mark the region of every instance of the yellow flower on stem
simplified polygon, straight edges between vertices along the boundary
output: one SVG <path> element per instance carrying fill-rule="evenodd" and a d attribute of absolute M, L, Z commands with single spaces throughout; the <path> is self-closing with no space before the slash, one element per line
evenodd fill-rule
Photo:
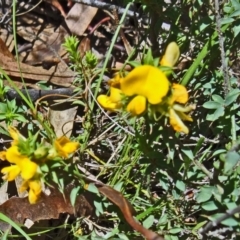
<path fill-rule="evenodd" d="M 169 43 L 166 50 L 164 55 L 160 61 L 160 65 L 169 67 L 173 67 L 176 63 L 178 60 L 180 55 L 180 51 L 178 45 L 174 42 L 170 42 L 172 43 Z"/>
<path fill-rule="evenodd" d="M 4 175 L 3 179 L 9 181 L 13 181 L 17 176 L 21 174 L 21 176 L 25 181 L 21 187 L 20 189 L 27 190 L 29 187 L 29 201 L 31 204 L 36 202 L 38 199 L 40 195 L 41 191 L 41 185 L 39 180 L 32 180 L 35 179 L 37 175 L 38 176 L 37 172 L 38 166 L 35 162 L 31 161 L 28 157 L 20 153 L 18 149 L 18 146 L 12 145 L 5 153 L 5 159 L 9 162 L 14 164 L 14 165 L 6 167 L 4 167 L 1 171 Z"/>
<path fill-rule="evenodd" d="M 153 104 L 158 104 L 162 102 L 162 99 L 168 94 L 170 84 L 165 74 L 160 70 L 156 67 L 148 65 L 143 65 L 137 67 L 130 72 L 126 77 L 120 77 L 120 75 L 115 76 L 115 78 L 110 81 L 110 95 L 100 95 L 97 99 L 100 105 L 104 108 L 111 111 L 115 111 L 122 108 L 124 104 L 126 109 L 131 115 L 136 116 L 143 114 L 146 111 L 148 103 Z M 130 99 L 125 105 L 124 100 L 128 98 Z"/>
<path fill-rule="evenodd" d="M 16 164 L 19 168 L 21 172 L 21 175 L 23 179 L 27 180 L 33 177 L 37 171 L 38 165 L 34 162 L 30 160 L 27 156 L 21 154 L 19 151 L 17 146 L 13 146 L 6 150 L 6 158 L 8 162 Z M 3 167 L 3 169 L 2 172 L 4 169 Z"/>
<path fill-rule="evenodd" d="M 110 96 L 104 95 L 99 95 L 97 99 L 97 100 L 101 106 L 105 109 L 106 109 L 110 111 L 116 111 L 116 110 L 121 108 L 122 104 L 121 102 L 123 94 L 121 90 L 114 87 L 110 87 Z"/>
<path fill-rule="evenodd" d="M 70 141 L 67 137 L 63 136 L 55 140 L 54 145 L 55 149 L 57 152 L 58 156 L 66 158 L 71 154 L 75 152 L 79 147 L 80 144 L 78 142 L 74 142 Z"/>

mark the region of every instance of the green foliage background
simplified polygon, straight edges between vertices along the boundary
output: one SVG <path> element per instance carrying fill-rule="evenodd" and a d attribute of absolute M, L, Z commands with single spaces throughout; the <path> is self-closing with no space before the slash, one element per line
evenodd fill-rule
<path fill-rule="evenodd" d="M 164 235 L 166 240 L 193 239 L 237 239 L 240 228 L 239 214 L 233 214 L 220 223 L 214 228 L 203 233 L 199 230 L 209 222 L 214 221 L 230 210 L 240 205 L 240 184 L 239 175 L 240 171 L 239 138 L 239 74 L 240 2 L 236 0 L 225 1 L 219 5 L 221 20 L 217 22 L 216 5 L 211 1 L 190 0 L 165 2 L 157 0 L 142 1 L 141 9 L 145 17 L 152 20 L 144 35 L 150 38 L 153 45 L 152 50 L 154 57 L 159 57 L 160 52 L 163 52 L 169 42 L 176 41 L 180 47 L 181 53 L 180 66 L 171 77 L 171 82 L 179 82 L 186 86 L 189 91 L 190 98 L 189 102 L 194 103 L 198 106 L 193 113 L 194 122 L 188 125 L 191 132 L 187 135 L 176 134 L 162 119 L 159 123 L 150 124 L 141 118 L 137 120 L 118 115 L 107 116 L 97 106 L 94 99 L 100 92 L 104 92 L 105 85 L 102 81 L 104 70 L 94 69 L 86 75 L 79 74 L 78 82 L 85 77 L 87 82 L 94 74 L 99 76 L 98 80 L 92 82 L 90 87 L 93 93 L 88 95 L 87 100 L 75 103 L 89 107 L 84 116 L 85 122 L 81 127 L 81 133 L 77 138 L 81 144 L 79 164 L 87 162 L 97 166 L 96 169 L 90 167 L 87 169 L 95 174 L 99 179 L 123 193 L 137 211 L 136 217 L 144 226 Z M 95 205 L 99 219 L 97 224 L 92 224 L 89 220 L 79 219 L 73 223 L 69 231 L 73 239 L 141 239 L 140 235 L 129 228 L 115 208 L 106 214 L 105 210 L 109 204 L 107 200 L 101 198 Z M 1 108 L 14 110 L 15 115 L 0 114 L 0 119 L 25 121 L 22 110 L 15 110 L 13 102 L 0 104 Z M 93 66 L 88 69 L 95 67 L 95 58 L 89 54 Z M 104 233 L 104 237 L 100 238 L 97 233 L 100 229 Z M 75 62 L 76 71 L 81 71 L 81 67 Z M 76 90 L 81 91 L 83 85 L 79 84 Z M 83 229 L 82 235 L 77 233 L 77 229 Z M 162 28 L 163 24 L 169 26 L 168 30 Z M 111 55 L 111 46 L 106 59 Z M 224 49 L 220 45 L 221 40 L 224 44 Z M 114 37 L 118 35 L 119 27 Z M 55 179 L 60 184 L 61 179 Z M 90 226 L 95 231 L 89 231 Z M 129 4 L 130 0 L 124 3 Z"/>

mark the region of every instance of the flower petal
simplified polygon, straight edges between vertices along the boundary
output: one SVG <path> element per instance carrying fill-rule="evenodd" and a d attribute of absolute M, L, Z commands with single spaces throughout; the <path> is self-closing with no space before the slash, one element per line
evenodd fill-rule
<path fill-rule="evenodd" d="M 20 133 L 15 127 L 11 126 L 9 126 L 8 129 L 10 135 L 13 139 L 12 146 L 16 145 L 18 144 L 20 139 L 21 139 L 25 140 L 25 136 L 24 138 Z"/>
<path fill-rule="evenodd" d="M 62 137 L 56 140 L 55 141 L 54 145 L 58 153 L 61 157 L 65 157 L 67 158 L 69 154 L 70 154 L 76 151 L 79 146 L 79 144 L 78 142 L 74 142 L 70 141 L 67 137 L 63 136 Z"/>
<path fill-rule="evenodd" d="M 1 174 L 2 173 L 6 175 L 2 178 L 8 181 L 12 181 L 19 175 L 21 170 L 20 169 L 17 165 L 11 165 L 13 166 L 5 167 L 1 170 Z"/>
<path fill-rule="evenodd" d="M 102 107 L 110 111 L 114 111 L 120 108 L 121 108 L 122 104 L 121 102 L 123 93 L 122 92 L 121 90 L 113 87 L 111 87 L 110 90 L 110 96 L 104 95 L 102 95 L 98 96 L 97 100 Z"/>
<path fill-rule="evenodd" d="M 108 81 L 108 85 L 115 88 L 119 88 L 121 79 L 120 73 L 118 73 L 113 77 L 115 78 L 113 78 Z"/>
<path fill-rule="evenodd" d="M 173 67 L 175 65 L 179 58 L 180 54 L 179 48 L 177 44 L 174 42 L 170 42 L 172 43 L 169 43 L 165 52 L 165 53 L 160 62 L 160 65 L 164 66 Z"/>
<path fill-rule="evenodd" d="M 33 190 L 35 194 L 39 195 L 42 191 L 42 186 L 40 180 L 32 180 L 30 181 L 29 182 L 29 188 Z"/>
<path fill-rule="evenodd" d="M 170 121 L 170 125 L 174 128 L 174 130 L 178 132 L 182 132 L 186 134 L 190 133 L 189 132 L 188 128 L 185 126 L 181 119 L 173 109 L 170 109 L 169 114 Z"/>
<path fill-rule="evenodd" d="M 172 92 L 172 101 L 175 102 L 181 103 L 184 104 L 188 101 L 188 94 L 187 90 L 183 85 L 177 84 L 173 84 L 172 87 L 173 91 Z"/>
<path fill-rule="evenodd" d="M 141 115 L 146 109 L 146 98 L 142 96 L 139 95 L 139 96 L 134 97 L 129 103 L 127 106 L 127 111 L 129 112 L 134 116 Z"/>
<path fill-rule="evenodd" d="M 34 204 L 38 202 L 36 201 L 38 201 L 40 196 L 35 193 L 32 189 L 30 189 L 28 195 L 28 197 L 30 204 Z"/>
<path fill-rule="evenodd" d="M 168 92 L 170 83 L 165 75 L 162 71 L 155 67 L 147 65 L 143 65 L 137 67 L 130 72 L 126 77 L 121 79 L 121 89 L 125 95 L 129 96 L 140 95 L 146 97 L 149 103 L 153 104 L 157 104 L 161 102 L 163 97 L 165 97 Z"/>
<path fill-rule="evenodd" d="M 38 166 L 35 162 L 33 162 L 29 159 L 25 158 L 27 159 L 25 159 L 17 165 L 20 167 L 21 171 L 21 175 L 24 180 L 28 180 L 30 179 L 36 174 Z"/>
<path fill-rule="evenodd" d="M 0 154 L 0 159 L 4 161 L 7 160 L 6 157 L 6 151 L 1 151 Z"/>
<path fill-rule="evenodd" d="M 39 179 L 33 179 L 35 180 L 30 180 L 24 181 L 20 188 L 20 192 L 21 192 L 25 191 L 29 189 L 29 193 L 28 199 L 29 197 L 29 201 L 31 204 L 35 204 L 38 201 L 42 191 L 42 187 L 41 182 Z"/>
<path fill-rule="evenodd" d="M 24 158 L 28 158 L 27 157 L 23 155 L 19 152 L 18 147 L 14 145 L 7 149 L 6 154 L 6 158 L 8 162 L 17 164 L 23 160 Z"/>

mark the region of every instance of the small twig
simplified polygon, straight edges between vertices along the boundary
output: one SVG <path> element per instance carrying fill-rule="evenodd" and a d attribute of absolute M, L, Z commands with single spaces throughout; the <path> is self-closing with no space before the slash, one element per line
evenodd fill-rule
<path fill-rule="evenodd" d="M 229 79 L 228 68 L 226 62 L 226 57 L 224 47 L 224 39 L 222 34 L 221 27 L 220 18 L 221 20 L 219 5 L 219 1 L 217 0 L 215 0 L 215 4 L 216 18 L 216 27 L 218 34 L 219 41 L 219 45 L 221 53 L 221 61 L 223 73 L 224 81 L 224 87 L 225 97 L 231 88 Z"/>
<path fill-rule="evenodd" d="M 111 11 L 116 9 L 118 13 L 118 14 L 122 14 L 126 11 L 125 9 L 115 5 L 106 3 L 100 1 L 94 0 L 72 0 L 74 1 L 72 2 L 79 3 L 87 5 L 101 9 L 107 10 Z M 139 14 L 134 12 L 130 10 L 128 10 L 126 14 L 131 17 L 135 17 L 134 16 L 138 17 Z"/>
<path fill-rule="evenodd" d="M 206 234 L 211 228 L 215 227 L 221 223 L 223 221 L 231 217 L 235 214 L 240 212 L 240 206 L 237 206 L 237 207 L 231 210 L 227 210 L 225 214 L 217 219 L 208 223 L 204 228 L 200 229 L 199 233 L 203 235 L 204 236 L 206 236 Z"/>
<path fill-rule="evenodd" d="M 60 88 L 56 89 L 49 90 L 33 89 L 29 89 L 27 90 L 23 89 L 19 90 L 26 96 L 28 95 L 30 97 L 31 101 L 35 102 L 36 101 L 43 97 L 46 97 L 51 100 L 62 98 L 63 98 L 63 94 L 65 98 L 66 97 L 72 96 L 73 94 L 74 89 L 72 88 Z M 6 95 L 7 99 L 11 99 L 22 100 L 22 98 L 16 90 L 10 89 L 7 93 Z"/>

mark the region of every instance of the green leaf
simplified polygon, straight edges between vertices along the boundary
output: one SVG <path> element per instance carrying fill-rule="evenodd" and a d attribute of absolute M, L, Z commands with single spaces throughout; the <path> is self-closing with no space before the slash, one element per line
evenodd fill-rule
<path fill-rule="evenodd" d="M 88 185 L 87 190 L 90 192 L 94 193 L 99 194 L 98 188 L 93 184 L 91 183 L 89 184 Z"/>
<path fill-rule="evenodd" d="M 225 106 L 227 106 L 234 102 L 238 97 L 240 93 L 240 91 L 237 89 L 235 89 L 233 90 L 227 94 L 226 98 L 225 99 Z"/>
<path fill-rule="evenodd" d="M 5 222 L 9 224 L 17 230 L 22 236 L 26 238 L 26 240 L 32 240 L 17 224 L 9 218 L 3 214 L 1 212 L 0 215 L 0 220 Z"/>
<path fill-rule="evenodd" d="M 203 203 L 201 206 L 204 210 L 209 211 L 217 210 L 218 208 L 214 201 L 210 201 Z"/>
<path fill-rule="evenodd" d="M 183 231 L 183 229 L 178 227 L 174 228 L 173 228 L 169 230 L 169 233 L 174 234 L 176 234 L 182 231 Z"/>
<path fill-rule="evenodd" d="M 238 226 L 239 224 L 240 223 L 233 218 L 229 218 L 221 222 L 222 224 L 230 227 L 234 226 Z"/>
<path fill-rule="evenodd" d="M 218 176 L 219 181 L 222 182 L 226 181 L 228 178 L 227 176 Z"/>
<path fill-rule="evenodd" d="M 78 195 L 78 193 L 81 188 L 82 187 L 78 186 L 74 188 L 73 188 L 70 194 L 70 201 L 72 206 L 74 206 Z"/>
<path fill-rule="evenodd" d="M 212 121 L 216 121 L 219 117 L 223 116 L 225 112 L 225 108 L 221 106 L 220 108 L 219 106 L 218 110 L 217 108 L 213 114 L 207 115 L 207 119 L 205 120 Z"/>
<path fill-rule="evenodd" d="M 234 12 L 229 16 L 230 18 L 235 17 L 239 17 L 240 13 L 240 10 L 237 10 Z"/>
<path fill-rule="evenodd" d="M 118 182 L 118 183 L 114 185 L 114 189 L 118 191 L 121 191 L 122 186 L 124 182 Z"/>
<path fill-rule="evenodd" d="M 196 197 L 196 201 L 199 203 L 205 202 L 209 200 L 212 196 L 213 192 L 213 187 L 207 186 L 205 186 L 201 188 Z"/>
<path fill-rule="evenodd" d="M 240 31 L 240 25 L 238 26 L 234 26 L 232 29 L 234 33 L 234 38 L 237 37 Z"/>
<path fill-rule="evenodd" d="M 127 63 L 134 67 L 140 66 L 142 64 L 138 61 L 130 61 Z"/>
<path fill-rule="evenodd" d="M 118 234 L 119 239 L 124 240 L 129 240 L 129 239 L 126 235 L 122 233 L 118 233 L 117 236 Z"/>
<path fill-rule="evenodd" d="M 220 107 L 222 105 L 217 102 L 213 101 L 207 101 L 209 102 L 205 102 L 203 105 L 204 108 L 209 109 L 216 109 Z"/>
<path fill-rule="evenodd" d="M 194 158 L 193 153 L 191 149 L 181 149 L 182 152 L 191 160 L 195 159 Z"/>
<path fill-rule="evenodd" d="M 204 221 L 199 223 L 192 229 L 194 230 L 198 230 L 199 229 L 203 226 L 209 221 L 206 220 Z"/>
<path fill-rule="evenodd" d="M 158 67 L 159 65 L 159 60 L 160 62 L 159 58 L 155 58 L 153 62 L 154 62 L 153 66 Z"/>
<path fill-rule="evenodd" d="M 159 219 L 158 224 L 161 225 L 165 225 L 168 221 L 168 216 L 169 215 L 165 214 Z"/>
<path fill-rule="evenodd" d="M 144 56 L 143 63 L 147 65 L 154 65 L 154 60 L 152 55 L 152 51 L 151 48 L 149 48 L 146 55 Z"/>
<path fill-rule="evenodd" d="M 221 224 L 231 227 L 233 226 L 237 226 L 239 225 L 238 221 L 237 221 L 233 218 L 228 218 L 221 222 Z M 211 221 L 217 220 L 218 219 L 224 215 L 226 214 L 220 213 L 219 213 L 214 215 L 210 217 L 209 217 Z"/>
<path fill-rule="evenodd" d="M 102 202 L 100 202 L 94 201 L 93 204 L 94 202 L 94 207 L 95 205 L 97 212 L 96 210 L 96 215 L 99 216 L 99 212 L 101 214 L 103 214 L 104 210 L 103 212 L 103 207 Z"/>
<path fill-rule="evenodd" d="M 223 105 L 224 103 L 224 99 L 219 95 L 214 94 L 213 96 L 212 94 L 212 97 L 213 101 L 217 102 Z"/>
<path fill-rule="evenodd" d="M 154 221 L 154 219 L 155 219 L 153 215 L 150 215 L 149 217 L 144 220 L 142 224 L 143 224 L 144 227 L 148 229 L 149 228 L 153 225 Z"/>
<path fill-rule="evenodd" d="M 232 23 L 230 22 L 234 22 L 234 19 L 232 18 L 227 17 L 229 18 L 224 18 L 220 20 L 220 24 L 222 25 Z"/>
<path fill-rule="evenodd" d="M 237 152 L 233 151 L 231 151 L 227 153 L 225 157 L 224 172 L 225 174 L 229 172 L 229 171 L 232 172 L 229 170 L 233 170 L 233 169 L 239 161 L 240 160 L 240 156 Z"/>
<path fill-rule="evenodd" d="M 176 186 L 179 190 L 183 192 L 184 191 L 186 190 L 186 187 L 184 182 L 179 180 L 177 180 L 176 185 Z"/>

